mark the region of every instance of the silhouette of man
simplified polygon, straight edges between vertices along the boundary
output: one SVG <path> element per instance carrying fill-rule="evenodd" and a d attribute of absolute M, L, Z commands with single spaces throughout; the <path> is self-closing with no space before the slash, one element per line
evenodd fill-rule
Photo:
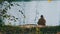
<path fill-rule="evenodd" d="M 38 21 L 38 25 L 44 25 L 45 26 L 46 21 L 43 16 L 42 14 L 41 17 Z"/>

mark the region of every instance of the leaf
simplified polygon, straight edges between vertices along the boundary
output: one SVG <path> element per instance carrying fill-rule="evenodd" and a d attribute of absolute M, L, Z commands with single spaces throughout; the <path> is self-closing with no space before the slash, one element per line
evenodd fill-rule
<path fill-rule="evenodd" d="M 11 9 L 10 5 L 9 4 L 8 8 Z"/>
<path fill-rule="evenodd" d="M 1 12 L 1 14 L 6 14 L 3 12 Z"/>
<path fill-rule="evenodd" d="M 2 16 L 5 18 L 9 18 L 9 15 L 5 14 Z"/>
<path fill-rule="evenodd" d="M 16 20 L 13 21 L 16 22 Z"/>
<path fill-rule="evenodd" d="M 0 17 L 0 25 L 2 21 Z"/>
<path fill-rule="evenodd" d="M 9 22 L 9 25 L 11 25 L 11 22 Z"/>
<path fill-rule="evenodd" d="M 7 16 L 5 15 L 2 17 L 7 18 Z"/>
<path fill-rule="evenodd" d="M 10 17 L 10 15 L 7 16 Z"/>
<path fill-rule="evenodd" d="M 13 20 L 12 18 L 11 21 Z"/>
<path fill-rule="evenodd" d="M 21 5 L 17 4 L 15 5 L 19 6 Z"/>
<path fill-rule="evenodd" d="M 19 12 L 21 12 L 20 9 Z"/>
<path fill-rule="evenodd" d="M 15 16 L 11 16 L 14 18 L 15 18 Z"/>
<path fill-rule="evenodd" d="M 17 17 L 16 19 L 18 19 Z"/>
<path fill-rule="evenodd" d="M 0 13 L 4 14 L 8 12 L 7 11 L 3 9 L 4 10 Z"/>
<path fill-rule="evenodd" d="M 10 19 L 11 18 L 7 19 L 10 20 Z"/>
<path fill-rule="evenodd" d="M 6 7 L 5 10 L 8 10 Z"/>
<path fill-rule="evenodd" d="M 10 9 L 11 9 L 10 5 L 9 8 Z"/>
<path fill-rule="evenodd" d="M 21 14 L 23 14 L 22 10 L 21 12 L 20 10 Z"/>
<path fill-rule="evenodd" d="M 10 5 L 13 6 L 13 4 Z"/>

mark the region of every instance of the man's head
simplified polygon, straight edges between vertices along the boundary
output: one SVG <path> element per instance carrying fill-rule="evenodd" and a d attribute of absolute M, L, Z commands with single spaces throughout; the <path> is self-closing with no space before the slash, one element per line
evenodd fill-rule
<path fill-rule="evenodd" d="M 43 15 L 40 16 L 43 17 Z"/>

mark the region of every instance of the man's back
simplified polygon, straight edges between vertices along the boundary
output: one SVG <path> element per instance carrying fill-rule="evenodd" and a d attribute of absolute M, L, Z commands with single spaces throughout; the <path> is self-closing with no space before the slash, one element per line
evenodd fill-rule
<path fill-rule="evenodd" d="M 43 17 L 43 15 L 41 15 L 41 17 L 38 21 L 38 25 L 45 25 L 46 21 Z"/>

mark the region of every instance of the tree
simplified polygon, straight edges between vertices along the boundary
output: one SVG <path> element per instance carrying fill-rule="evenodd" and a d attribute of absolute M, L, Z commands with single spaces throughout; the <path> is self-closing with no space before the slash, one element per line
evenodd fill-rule
<path fill-rule="evenodd" d="M 7 14 L 9 8 L 10 10 L 12 5 L 13 8 L 14 5 L 21 6 L 18 4 L 11 4 L 13 3 L 8 1 L 4 1 L 1 3 L 2 4 L 0 5 L 5 7 L 1 10 L 3 11 L 0 11 L 1 15 L 0 13 L 1 17 L 4 17 L 1 19 L 4 19 L 2 20 L 7 19 L 15 22 L 19 19 L 14 16 L 13 16 Z M 19 12 L 20 13 L 24 16 L 25 19 L 24 11 L 23 13 L 20 9 Z M 10 23 L 12 22 L 7 21 Z M 13 17 L 13 19 L 10 18 Z"/>

